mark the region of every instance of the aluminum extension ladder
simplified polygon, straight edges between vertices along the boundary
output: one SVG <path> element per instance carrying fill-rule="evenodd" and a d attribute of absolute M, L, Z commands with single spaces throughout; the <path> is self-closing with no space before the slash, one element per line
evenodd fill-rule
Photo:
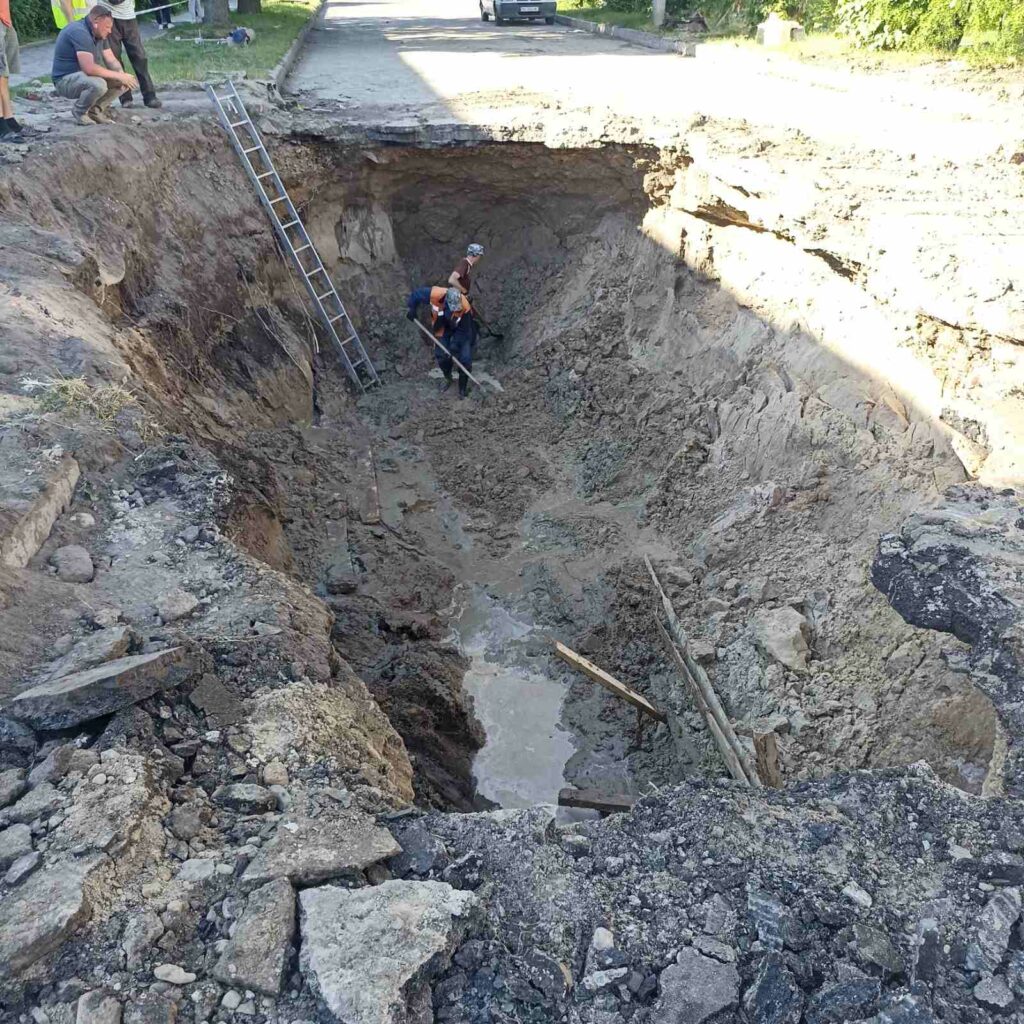
<path fill-rule="evenodd" d="M 362 392 L 380 383 L 378 375 L 319 255 L 276 169 L 259 133 L 233 83 L 229 80 L 221 86 L 206 83 L 205 89 L 231 142 L 258 194 L 282 246 L 289 255 L 303 281 L 323 326 L 333 342 L 349 375 Z M 227 93 L 218 93 L 217 88 L 227 87 Z M 315 348 L 319 353 L 319 345 L 314 337 Z"/>

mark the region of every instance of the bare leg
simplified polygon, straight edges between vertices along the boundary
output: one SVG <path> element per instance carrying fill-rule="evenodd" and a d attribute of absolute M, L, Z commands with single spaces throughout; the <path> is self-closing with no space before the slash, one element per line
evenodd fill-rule
<path fill-rule="evenodd" d="M 13 107 L 10 96 L 9 85 L 9 77 L 0 77 L 0 117 L 5 119 L 14 117 Z"/>

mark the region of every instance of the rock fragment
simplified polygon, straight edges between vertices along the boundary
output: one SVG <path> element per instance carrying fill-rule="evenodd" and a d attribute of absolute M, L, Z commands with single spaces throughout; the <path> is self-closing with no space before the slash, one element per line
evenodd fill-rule
<path fill-rule="evenodd" d="M 90 915 L 91 909 L 83 890 L 83 880 L 95 861 L 65 862 L 34 874 L 0 903 L 0 979 L 13 977 L 44 955 L 59 947 Z"/>
<path fill-rule="evenodd" d="M 29 823 L 39 818 L 48 816 L 58 809 L 63 806 L 63 799 L 61 795 L 52 784 L 44 782 L 21 797 L 6 813 L 13 822 Z"/>
<path fill-rule="evenodd" d="M 973 990 L 974 998 L 983 1006 L 996 1013 L 1004 1013 L 1009 1010 L 1015 1000 L 1014 995 L 1001 977 L 989 975 L 976 984 Z"/>
<path fill-rule="evenodd" d="M 68 545 L 57 549 L 50 557 L 49 562 L 57 569 L 57 577 L 66 582 L 79 583 L 86 583 L 93 580 L 95 573 L 93 561 L 88 551 L 79 545 Z"/>
<path fill-rule="evenodd" d="M 880 929 L 872 925 L 858 923 L 853 926 L 853 952 L 858 961 L 872 973 L 880 973 L 883 977 L 900 975 L 903 971 L 903 962 L 888 936 Z"/>
<path fill-rule="evenodd" d="M 880 998 L 881 986 L 878 979 L 865 977 L 852 977 L 820 989 L 809 1001 L 805 1014 L 806 1024 L 843 1024 L 847 1021 L 863 1019 L 871 1013 Z"/>
<path fill-rule="evenodd" d="M 79 640 L 65 655 L 48 665 L 42 674 L 44 678 L 51 679 L 91 669 L 110 661 L 118 659 L 126 655 L 138 638 L 130 627 L 122 624 L 96 631 Z"/>
<path fill-rule="evenodd" d="M 363 871 L 371 865 L 399 854 L 402 850 L 389 831 L 378 825 L 370 816 L 350 810 L 323 818 L 291 817 L 281 821 L 274 836 L 260 851 L 242 875 L 243 884 L 258 886 L 277 878 L 286 878 L 295 885 L 309 885 Z"/>
<path fill-rule="evenodd" d="M 213 970 L 213 977 L 227 985 L 274 996 L 281 991 L 295 933 L 295 895 L 290 883 L 281 877 L 252 892 L 232 937 Z"/>
<path fill-rule="evenodd" d="M 24 794 L 26 788 L 25 773 L 22 769 L 12 768 L 0 773 L 0 808 L 6 807 Z"/>
<path fill-rule="evenodd" d="M 389 861 L 389 866 L 396 876 L 412 874 L 426 876 L 435 870 L 443 869 L 448 863 L 448 852 L 443 842 L 432 834 L 422 822 L 415 822 L 401 831 L 401 853 Z"/>
<path fill-rule="evenodd" d="M 75 1024 L 121 1024 L 122 1018 L 122 1007 L 120 1002 L 114 997 L 101 990 L 84 993 L 78 1000 Z"/>
<path fill-rule="evenodd" d="M 154 970 L 154 976 L 160 981 L 179 986 L 190 984 L 196 980 L 196 974 L 186 971 L 178 965 L 172 964 L 160 964 Z"/>
<path fill-rule="evenodd" d="M 998 970 L 1009 944 L 1011 931 L 1021 913 L 1022 905 L 1021 890 L 1014 888 L 1008 888 L 995 893 L 985 905 L 977 921 L 974 941 L 968 946 L 966 962 L 969 969 L 985 973 L 994 973 Z"/>
<path fill-rule="evenodd" d="M 261 814 L 275 810 L 277 805 L 276 797 L 268 789 L 255 784 L 237 783 L 218 787 L 213 794 L 212 799 L 221 806 L 243 814 Z"/>
<path fill-rule="evenodd" d="M 159 916 L 154 911 L 145 911 L 131 917 L 125 926 L 121 939 L 121 946 L 130 961 L 136 958 L 159 939 L 164 934 L 165 928 Z"/>
<path fill-rule="evenodd" d="M 13 862 L 3 878 L 6 884 L 13 887 L 21 883 L 26 878 L 38 867 L 42 860 L 42 854 L 38 851 L 33 851 L 23 855 Z"/>
<path fill-rule="evenodd" d="M 160 651 L 117 659 L 92 669 L 49 681 L 18 694 L 8 705 L 7 713 L 37 729 L 66 729 L 120 710 L 147 698 L 161 690 L 172 689 L 186 680 L 191 673 L 191 665 L 183 648 L 177 647 Z"/>
<path fill-rule="evenodd" d="M 31 831 L 27 824 L 18 823 L 0 831 L 0 871 L 5 871 L 20 858 L 32 851 L 32 844 Z"/>
<path fill-rule="evenodd" d="M 763 960 L 751 985 L 744 996 L 743 1005 L 749 1019 L 764 1024 L 799 1024 L 804 1008 L 804 995 L 791 973 L 785 966 L 778 954 L 772 954 Z"/>
<path fill-rule="evenodd" d="M 329 885 L 300 892 L 301 934 L 300 967 L 311 987 L 336 1018 L 349 1024 L 399 1024 L 410 1017 L 410 1007 L 429 1009 L 429 980 L 447 967 L 451 956 L 463 939 L 477 901 L 473 893 L 454 889 L 446 883 L 432 881 L 416 882 L 392 880 L 377 886 L 348 890 Z"/>
<path fill-rule="evenodd" d="M 189 616 L 199 604 L 198 599 L 192 594 L 179 588 L 176 588 L 162 595 L 156 602 L 155 606 L 158 614 L 163 623 L 168 624 Z"/>
<path fill-rule="evenodd" d="M 653 1009 L 651 1017 L 652 1024 L 699 1024 L 725 1009 L 735 1007 L 738 1001 L 740 979 L 736 967 L 704 956 L 692 949 L 686 947 L 678 955 L 675 963 L 664 969 L 660 976 L 660 997 Z"/>
<path fill-rule="evenodd" d="M 809 626 L 806 618 L 793 608 L 760 609 L 752 618 L 752 630 L 755 643 L 767 655 L 793 671 L 801 672 L 806 670 L 809 653 L 807 638 Z"/>

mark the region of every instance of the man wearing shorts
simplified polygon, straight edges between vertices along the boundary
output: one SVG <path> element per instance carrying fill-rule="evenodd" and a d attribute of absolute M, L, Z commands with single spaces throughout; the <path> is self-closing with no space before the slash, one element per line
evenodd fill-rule
<path fill-rule="evenodd" d="M 0 0 L 0 144 L 23 143 L 29 138 L 40 133 L 19 123 L 14 116 L 9 87 L 9 75 L 20 72 L 20 58 L 18 37 L 12 23 L 9 0 Z"/>

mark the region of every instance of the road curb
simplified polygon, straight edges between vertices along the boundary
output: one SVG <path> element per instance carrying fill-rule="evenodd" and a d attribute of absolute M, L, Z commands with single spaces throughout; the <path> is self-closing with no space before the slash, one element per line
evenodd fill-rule
<path fill-rule="evenodd" d="M 294 66 L 309 34 L 319 19 L 327 0 L 320 0 L 320 2 L 294 40 L 284 55 L 270 73 L 270 81 L 274 88 L 280 93 L 284 83 Z"/>
<path fill-rule="evenodd" d="M 592 34 L 609 36 L 634 45 L 665 52 L 674 52 L 687 57 L 694 57 L 697 43 L 691 40 L 672 39 L 620 26 L 584 20 L 565 15 L 557 14 L 555 18 L 556 23 L 588 32 Z"/>

